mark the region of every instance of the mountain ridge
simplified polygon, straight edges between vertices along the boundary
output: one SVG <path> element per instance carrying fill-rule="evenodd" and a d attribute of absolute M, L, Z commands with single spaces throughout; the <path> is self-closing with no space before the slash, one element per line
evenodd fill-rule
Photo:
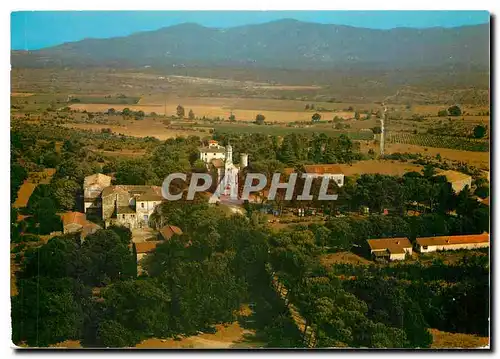
<path fill-rule="evenodd" d="M 437 27 L 421 29 L 404 27 L 391 29 L 372 29 L 342 25 L 313 23 L 290 19 L 283 19 L 261 24 L 244 25 L 228 28 L 206 27 L 196 23 L 184 23 L 149 31 L 138 32 L 125 36 L 109 38 L 89 38 L 32 51 L 11 50 L 11 63 L 13 67 L 88 66 L 136 67 L 141 66 L 168 66 L 179 64 L 186 66 L 235 66 L 272 67 L 295 69 L 317 69 L 355 66 L 391 68 L 406 68 L 418 66 L 470 66 L 489 67 L 489 24 L 471 25 L 456 27 Z"/>

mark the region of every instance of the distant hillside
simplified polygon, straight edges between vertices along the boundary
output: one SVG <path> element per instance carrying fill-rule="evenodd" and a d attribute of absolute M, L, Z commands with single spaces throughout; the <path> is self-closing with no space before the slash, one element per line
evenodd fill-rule
<path fill-rule="evenodd" d="M 295 20 L 281 20 L 263 24 L 236 27 L 227 29 L 209 28 L 189 23 L 164 28 L 154 31 L 136 33 L 129 36 L 107 39 L 88 39 L 30 52 L 12 51 L 12 67 L 97 66 L 128 67 L 147 66 L 159 67 L 168 66 L 214 66 L 276 67 L 294 69 L 317 69 L 348 68 L 391 69 L 397 68 L 455 66 L 487 69 L 489 65 L 489 24 L 451 28 L 436 28 L 420 29 L 400 28 L 388 30 L 380 30 L 334 25 L 301 22 Z"/>

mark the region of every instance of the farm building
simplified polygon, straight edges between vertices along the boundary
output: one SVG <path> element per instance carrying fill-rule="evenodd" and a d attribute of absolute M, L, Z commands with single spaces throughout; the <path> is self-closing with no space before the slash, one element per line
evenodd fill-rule
<path fill-rule="evenodd" d="M 339 187 L 343 187 L 345 175 L 339 165 L 333 164 L 325 164 L 323 165 L 304 165 L 304 170 L 308 177 L 319 178 L 328 177 L 336 182 Z M 284 173 L 288 175 L 296 171 L 292 168 L 285 168 Z"/>
<path fill-rule="evenodd" d="M 76 233 L 80 233 L 80 239 L 83 241 L 87 235 L 91 234 L 102 228 L 100 226 L 94 223 L 87 220 L 85 213 L 75 212 L 68 212 L 60 215 L 63 223 L 63 233 L 66 234 Z"/>
<path fill-rule="evenodd" d="M 367 242 L 370 248 L 371 254 L 375 260 L 388 260 L 392 261 L 397 260 L 404 260 L 407 254 L 412 255 L 412 245 L 407 237 L 401 237 L 399 238 L 369 239 Z"/>
<path fill-rule="evenodd" d="M 489 233 L 482 233 L 484 234 L 470 235 L 447 236 L 429 237 L 416 238 L 416 247 L 417 251 L 424 253 L 447 250 L 470 249 L 485 248 L 489 247 Z"/>
<path fill-rule="evenodd" d="M 155 250 L 157 246 L 161 243 L 163 243 L 163 241 L 148 241 L 144 242 L 134 243 L 133 245 L 135 249 L 137 266 L 137 273 L 139 274 L 143 273 L 142 266 L 141 268 L 140 262 L 143 258 Z"/>
<path fill-rule="evenodd" d="M 464 186 L 469 186 L 470 189 L 472 184 L 472 180 L 471 176 L 465 174 L 460 172 L 449 170 L 440 172 L 435 176 L 442 176 L 446 177 L 447 181 L 452 185 L 453 190 L 457 193 L 461 191 L 466 187 Z"/>

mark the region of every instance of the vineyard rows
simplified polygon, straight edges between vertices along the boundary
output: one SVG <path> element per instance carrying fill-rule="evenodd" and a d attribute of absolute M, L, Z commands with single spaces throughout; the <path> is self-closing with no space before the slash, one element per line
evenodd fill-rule
<path fill-rule="evenodd" d="M 443 136 L 423 134 L 397 133 L 389 133 L 387 136 L 388 143 L 392 143 L 416 145 L 426 147 L 447 148 L 459 150 L 483 152 L 489 152 L 489 140 L 482 140 L 449 136 Z"/>

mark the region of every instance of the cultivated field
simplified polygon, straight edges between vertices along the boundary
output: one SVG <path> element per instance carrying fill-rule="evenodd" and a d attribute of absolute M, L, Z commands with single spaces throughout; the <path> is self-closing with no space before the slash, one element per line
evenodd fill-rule
<path fill-rule="evenodd" d="M 260 109 L 251 109 L 236 107 L 240 105 L 218 105 L 206 104 L 191 104 L 186 101 L 179 100 L 178 102 L 169 102 L 165 105 L 160 103 L 152 103 L 146 104 L 142 103 L 129 105 L 115 104 L 74 104 L 69 107 L 74 110 L 93 112 L 106 112 L 109 108 L 113 108 L 118 111 L 128 108 L 134 111 L 143 111 L 147 114 L 155 113 L 169 116 L 176 115 L 177 106 L 180 104 L 185 108 L 186 116 L 191 109 L 197 118 L 214 118 L 218 117 L 226 120 L 233 114 L 235 117 L 236 121 L 254 121 L 256 116 L 259 114 L 265 115 L 266 122 L 290 123 L 288 122 L 310 122 L 311 118 L 315 111 L 308 111 L 300 110 L 296 111 L 290 110 L 269 110 L 264 107 Z M 332 120 L 334 116 L 349 118 L 354 117 L 354 112 L 343 112 L 319 112 L 324 120 Z"/>
<path fill-rule="evenodd" d="M 16 200 L 13 204 L 13 208 L 23 208 L 27 206 L 30 197 L 33 192 L 38 185 L 39 184 L 48 184 L 55 173 L 56 169 L 46 169 L 42 172 L 34 172 L 30 173 L 27 179 L 23 183 L 19 189 L 18 194 Z"/>

